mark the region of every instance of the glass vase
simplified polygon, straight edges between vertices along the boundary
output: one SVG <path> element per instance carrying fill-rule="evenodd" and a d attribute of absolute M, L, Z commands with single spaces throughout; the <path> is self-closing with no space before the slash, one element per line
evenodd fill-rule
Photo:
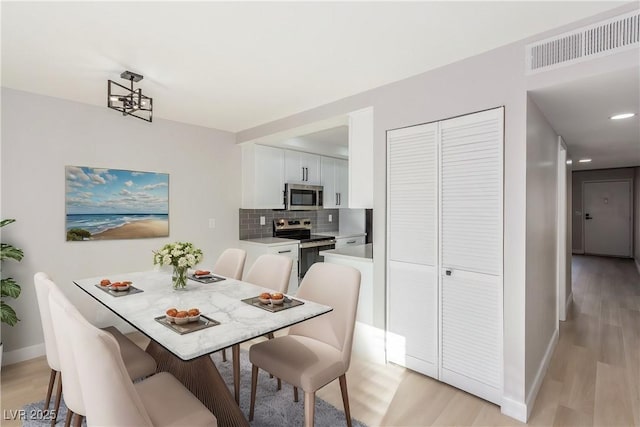
<path fill-rule="evenodd" d="M 181 267 L 173 266 L 172 281 L 173 288 L 178 290 L 186 288 L 187 282 L 187 267 Z"/>

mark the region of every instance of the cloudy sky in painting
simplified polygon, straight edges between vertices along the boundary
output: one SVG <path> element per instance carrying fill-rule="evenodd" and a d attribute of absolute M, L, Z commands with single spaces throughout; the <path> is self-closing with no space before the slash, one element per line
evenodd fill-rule
<path fill-rule="evenodd" d="M 114 214 L 133 213 L 168 214 L 168 174 L 71 166 L 66 166 L 66 214 Z"/>

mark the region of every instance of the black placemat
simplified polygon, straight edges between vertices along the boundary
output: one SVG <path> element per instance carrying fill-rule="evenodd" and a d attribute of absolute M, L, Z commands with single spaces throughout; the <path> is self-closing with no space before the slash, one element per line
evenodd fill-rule
<path fill-rule="evenodd" d="M 226 279 L 223 277 L 216 276 L 212 275 L 208 275 L 203 277 L 199 277 L 195 275 L 188 275 L 189 279 L 202 283 L 206 283 L 207 284 L 222 281 Z"/>
<path fill-rule="evenodd" d="M 170 322 L 166 320 L 166 316 L 162 315 L 153 319 L 181 335 L 187 334 L 193 332 L 211 327 L 216 326 L 220 324 L 220 322 L 201 314 L 199 320 L 196 322 L 189 322 L 185 324 L 179 325 Z"/>
<path fill-rule="evenodd" d="M 105 292 L 112 296 L 116 297 L 120 297 L 134 294 L 144 292 L 143 290 L 135 287 L 134 286 L 130 286 L 128 290 L 124 291 L 116 291 L 112 290 L 107 286 L 102 286 L 98 284 L 95 285 L 95 286 Z"/>
<path fill-rule="evenodd" d="M 259 297 L 254 297 L 245 299 L 241 301 L 250 305 L 272 312 L 276 312 L 284 310 L 305 304 L 303 302 L 286 296 L 282 305 L 263 304 L 265 303 L 260 302 Z"/>

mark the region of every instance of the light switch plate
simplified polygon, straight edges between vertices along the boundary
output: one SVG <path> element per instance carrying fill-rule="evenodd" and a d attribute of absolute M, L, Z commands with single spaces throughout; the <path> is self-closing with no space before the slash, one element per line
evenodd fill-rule
<path fill-rule="evenodd" d="M 209 228 L 211 229 L 215 228 L 215 220 L 214 218 L 210 218 L 209 221 Z"/>
<path fill-rule="evenodd" d="M 328 222 L 332 222 L 332 214 L 329 214 L 328 217 Z"/>
<path fill-rule="evenodd" d="M 266 223 L 266 221 L 265 216 L 260 216 L 260 225 L 265 225 Z"/>

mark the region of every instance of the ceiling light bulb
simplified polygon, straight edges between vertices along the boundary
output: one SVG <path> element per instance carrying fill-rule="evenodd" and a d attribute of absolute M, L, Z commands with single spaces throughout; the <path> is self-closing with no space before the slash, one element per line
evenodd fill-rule
<path fill-rule="evenodd" d="M 592 161 L 592 159 L 588 158 L 584 158 L 586 159 L 581 159 L 580 158 L 579 163 L 588 163 Z"/>
<path fill-rule="evenodd" d="M 614 115 L 609 118 L 612 120 L 619 120 L 633 117 L 634 115 L 635 117 L 635 113 L 622 113 L 620 114 Z"/>
<path fill-rule="evenodd" d="M 566 161 L 566 164 L 570 164 L 568 165 L 572 164 L 572 160 L 570 159 Z"/>

